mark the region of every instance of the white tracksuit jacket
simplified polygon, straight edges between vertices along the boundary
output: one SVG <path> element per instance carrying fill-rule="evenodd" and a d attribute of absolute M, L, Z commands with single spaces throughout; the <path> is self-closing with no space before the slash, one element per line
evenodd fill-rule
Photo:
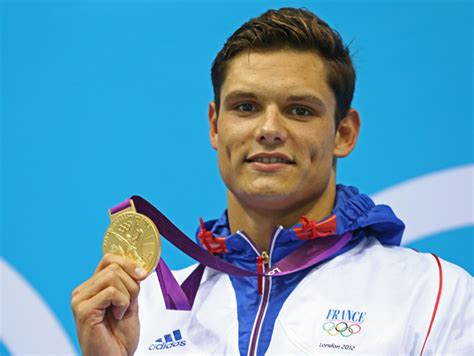
<path fill-rule="evenodd" d="M 329 260 L 296 275 L 269 277 L 264 280 L 262 295 L 257 292 L 257 277 L 235 277 L 207 268 L 191 311 L 166 310 L 158 281 L 155 274 L 142 282 L 139 298 L 141 333 L 136 355 L 245 355 L 249 354 L 268 355 L 420 355 L 423 349 L 423 355 L 474 355 L 474 286 L 472 277 L 464 270 L 432 255 L 397 246 L 389 239 L 402 234 L 394 228 L 387 228 L 387 220 L 378 225 L 381 207 L 386 216 L 393 214 L 383 206 L 376 206 L 352 188 L 339 186 L 335 210 L 339 224 L 360 232 L 351 247 Z M 237 233 L 228 237 L 229 253 L 223 258 L 240 266 L 251 269 L 259 253 L 243 234 Z M 275 232 L 270 249 L 270 264 L 279 260 L 301 244 L 287 230 L 280 228 Z M 225 213 L 220 220 L 209 222 L 209 226 L 222 235 L 222 227 L 228 226 Z M 182 282 L 195 266 L 174 273 L 178 282 Z M 354 201 L 359 208 L 354 214 Z M 372 216 L 368 224 L 365 216 Z"/>

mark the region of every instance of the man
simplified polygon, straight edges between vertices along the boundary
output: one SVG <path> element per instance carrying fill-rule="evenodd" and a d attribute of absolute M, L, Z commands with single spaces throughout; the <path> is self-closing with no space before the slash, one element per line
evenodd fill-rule
<path fill-rule="evenodd" d="M 317 238 L 316 221 L 336 219 L 335 236 L 349 236 L 348 242 L 317 263 L 287 275 L 235 277 L 206 267 L 191 311 L 166 310 L 157 278 L 144 279 L 146 273 L 130 260 L 114 255 L 105 255 L 93 276 L 74 291 L 72 301 L 80 343 L 85 355 L 109 355 L 174 353 L 179 354 L 289 354 L 350 353 L 373 354 L 473 354 L 473 321 L 472 284 L 470 276 L 459 268 L 434 256 L 398 247 L 404 226 L 387 206 L 377 206 L 354 188 L 336 185 L 336 160 L 350 154 L 357 141 L 360 125 L 359 113 L 350 106 L 354 90 L 355 74 L 349 53 L 338 35 L 324 22 L 309 11 L 286 8 L 268 12 L 246 23 L 232 35 L 214 61 L 212 75 L 215 97 L 209 106 L 210 138 L 212 147 L 217 150 L 220 173 L 227 187 L 228 208 L 219 219 L 205 223 L 200 232 L 212 231 L 213 238 L 225 238 L 225 251 L 216 255 L 223 260 L 252 271 L 269 272 L 294 253 L 303 251 L 335 237 Z M 195 267 L 174 273 L 181 283 Z"/>

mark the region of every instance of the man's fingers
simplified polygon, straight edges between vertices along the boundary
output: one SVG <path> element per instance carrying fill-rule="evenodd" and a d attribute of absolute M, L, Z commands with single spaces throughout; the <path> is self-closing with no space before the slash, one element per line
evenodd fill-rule
<path fill-rule="evenodd" d="M 102 322 L 107 308 L 112 306 L 112 315 L 118 320 L 122 319 L 130 304 L 130 300 L 129 297 L 116 288 L 111 286 L 101 291 L 93 297 L 78 304 L 75 311 L 78 320 L 80 321 L 91 320 L 91 323 L 94 324 Z"/>
<path fill-rule="evenodd" d="M 135 280 L 140 281 L 146 278 L 147 274 L 146 270 L 141 267 L 137 265 L 137 263 L 132 260 L 128 258 L 110 253 L 104 255 L 95 272 L 96 273 L 104 269 L 109 265 L 114 263 L 118 265 L 129 275 Z"/>
<path fill-rule="evenodd" d="M 104 289 L 110 286 L 113 286 L 132 299 L 137 297 L 140 289 L 138 282 L 135 281 L 116 264 L 113 264 L 100 271 L 89 280 L 82 285 L 80 291 L 73 295 L 73 303 L 77 300 L 85 300 L 90 298 Z"/>
<path fill-rule="evenodd" d="M 122 319 L 126 312 L 128 308 L 128 305 L 127 307 L 121 306 L 113 306 L 111 309 L 112 314 L 116 320 L 122 320 Z"/>
<path fill-rule="evenodd" d="M 128 299 L 135 299 L 138 295 L 140 278 L 137 274 L 131 276 L 130 273 L 134 274 L 137 265 L 132 261 L 123 257 L 110 254 L 106 254 L 99 264 L 94 275 L 79 286 L 75 288 L 72 294 L 72 305 L 73 307 L 79 303 L 90 298 L 104 289 L 110 286 L 112 286 L 120 290 L 130 298 Z"/>

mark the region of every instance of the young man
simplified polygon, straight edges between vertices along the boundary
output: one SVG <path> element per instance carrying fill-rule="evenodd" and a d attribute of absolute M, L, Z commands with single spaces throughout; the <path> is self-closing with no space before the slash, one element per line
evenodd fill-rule
<path fill-rule="evenodd" d="M 191 311 L 166 310 L 157 278 L 144 279 L 144 273 L 131 261 L 115 255 L 105 255 L 93 276 L 74 291 L 72 301 L 80 343 L 85 355 L 156 354 L 315 354 L 326 353 L 397 354 L 470 354 L 474 353 L 472 285 L 470 276 L 459 268 L 432 255 L 398 247 L 404 226 L 387 206 L 377 206 L 353 187 L 336 186 L 336 161 L 354 150 L 360 127 L 359 113 L 350 107 L 354 90 L 355 74 L 349 53 L 336 32 L 308 10 L 286 9 L 268 12 L 246 23 L 232 35 L 214 61 L 212 71 L 215 99 L 209 106 L 210 142 L 217 151 L 220 171 L 227 188 L 228 208 L 220 218 L 204 224 L 203 230 L 224 241 L 225 251 L 217 254 L 223 260 L 252 271 L 269 272 L 296 253 L 301 257 L 301 267 L 318 243 L 335 237 L 318 238 L 316 221 L 336 219 L 336 228 L 331 235 L 348 238 L 347 244 L 335 250 L 333 245 L 326 245 L 328 254 L 323 260 L 287 275 L 238 277 L 206 268 Z M 192 272 L 193 267 L 174 273 L 180 283 Z"/>

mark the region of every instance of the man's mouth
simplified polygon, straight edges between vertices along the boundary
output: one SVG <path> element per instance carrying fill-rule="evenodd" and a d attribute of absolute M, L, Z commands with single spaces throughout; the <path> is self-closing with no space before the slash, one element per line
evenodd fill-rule
<path fill-rule="evenodd" d="M 276 164 L 280 163 L 285 164 L 294 164 L 295 162 L 285 155 L 281 154 L 258 154 L 251 156 L 245 160 L 247 163 L 258 162 L 256 163 L 271 164 Z"/>

